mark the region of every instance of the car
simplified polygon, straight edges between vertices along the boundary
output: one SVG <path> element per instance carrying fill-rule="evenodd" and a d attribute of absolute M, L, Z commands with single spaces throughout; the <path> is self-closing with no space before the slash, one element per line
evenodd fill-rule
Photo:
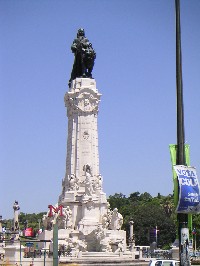
<path fill-rule="evenodd" d="M 147 266 L 179 266 L 180 264 L 181 263 L 177 260 L 169 259 L 170 260 L 166 259 L 167 260 L 159 259 L 154 259 L 156 260 L 151 260 L 149 261 L 149 265 Z"/>

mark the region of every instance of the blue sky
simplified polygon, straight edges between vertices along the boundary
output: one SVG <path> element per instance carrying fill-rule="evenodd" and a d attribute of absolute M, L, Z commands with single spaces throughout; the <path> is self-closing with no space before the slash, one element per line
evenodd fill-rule
<path fill-rule="evenodd" d="M 165 196 L 173 191 L 169 144 L 176 143 L 176 81 L 175 58 L 175 9 L 173 0 L 89 0 L 79 1 L 61 0 L 57 1 L 51 0 L 36 1 L 30 0 L 0 0 L 0 143 L 0 174 L 1 178 L 0 213 L 5 218 L 13 218 L 13 202 L 18 199 L 22 212 L 29 213 L 47 211 L 48 204 L 55 204 L 61 192 L 61 181 L 65 174 L 67 135 L 67 119 L 64 98 L 74 59 L 70 48 L 79 28 L 83 27 L 97 54 L 93 75 L 97 83 L 97 88 L 102 95 L 98 120 L 99 137 L 100 171 L 104 178 L 103 190 L 108 196 L 120 191 L 127 196 L 134 191 L 148 192 L 155 197 L 158 192 Z M 199 88 L 200 84 L 200 0 L 181 0 L 182 59 L 183 63 L 183 79 L 186 141 L 191 147 L 191 165 L 195 166 L 200 174 L 200 92 Z"/>

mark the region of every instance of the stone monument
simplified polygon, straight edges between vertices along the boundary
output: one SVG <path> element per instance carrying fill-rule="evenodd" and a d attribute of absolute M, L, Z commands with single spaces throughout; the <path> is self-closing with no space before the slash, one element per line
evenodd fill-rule
<path fill-rule="evenodd" d="M 92 70 L 96 54 L 91 44 L 86 37 L 83 29 L 79 29 L 75 40 L 72 45 L 72 51 L 75 55 L 75 59 L 69 84 L 69 90 L 65 95 L 64 99 L 67 110 L 68 124 L 67 156 L 66 161 L 66 174 L 62 181 L 62 191 L 56 205 L 51 207 L 50 211 L 43 217 L 43 223 L 46 230 L 40 235 L 40 239 L 52 239 L 52 224 L 58 223 L 58 242 L 60 253 L 65 255 L 69 254 L 73 257 L 82 257 L 85 252 L 93 254 L 99 252 L 102 254 L 122 254 L 126 252 L 126 232 L 120 229 L 123 223 L 123 218 L 116 208 L 111 210 L 102 186 L 104 181 L 99 168 L 99 159 L 98 136 L 97 120 L 101 95 L 96 86 L 96 81 L 92 77 Z"/>
<path fill-rule="evenodd" d="M 14 205 L 13 203 L 14 217 L 14 230 L 15 232 L 19 231 L 19 223 L 18 219 L 19 215 L 18 212 L 20 209 L 18 202 L 18 201 L 15 200 Z"/>
<path fill-rule="evenodd" d="M 21 255 L 23 252 L 25 247 L 24 246 L 20 244 L 19 233 L 19 213 L 20 207 L 18 201 L 15 200 L 14 205 L 13 203 L 14 216 L 14 220 L 13 229 L 11 234 L 10 243 L 8 244 L 4 247 L 5 253 L 5 260 L 8 259 L 11 264 L 18 263 L 20 264 L 21 259 Z"/>

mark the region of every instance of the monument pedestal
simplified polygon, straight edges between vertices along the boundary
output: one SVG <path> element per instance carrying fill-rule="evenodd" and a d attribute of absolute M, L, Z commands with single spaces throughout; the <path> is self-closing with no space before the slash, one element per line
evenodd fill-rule
<path fill-rule="evenodd" d="M 62 181 L 62 192 L 59 197 L 58 204 L 54 207 L 55 212 L 53 217 L 44 216 L 43 221 L 46 227 L 53 222 L 58 222 L 58 239 L 59 247 L 61 246 L 68 250 L 73 258 L 83 258 L 83 254 L 89 254 L 91 259 L 93 254 L 98 252 L 104 254 L 104 257 L 110 258 L 110 254 L 122 258 L 127 253 L 129 257 L 131 253 L 126 251 L 126 232 L 121 229 L 123 221 L 121 214 L 119 214 L 117 209 L 110 210 L 106 197 L 102 187 L 103 183 L 103 179 L 100 173 L 99 168 L 98 133 L 97 124 L 98 110 L 101 96 L 96 87 L 96 83 L 94 79 L 86 78 L 77 78 L 71 82 L 71 86 L 65 96 L 65 104 L 67 108 L 68 124 L 67 156 L 66 163 L 66 172 L 65 177 Z M 62 212 L 63 216 L 59 216 L 60 207 L 57 206 L 63 206 Z M 47 236 L 53 238 L 48 233 L 44 233 L 40 237 Z"/>
<path fill-rule="evenodd" d="M 9 263 L 13 264 L 18 263 L 20 264 L 20 260 L 21 260 L 24 253 L 24 251 L 25 247 L 22 245 L 20 245 L 20 242 L 17 242 L 12 245 L 6 245 L 8 246 L 4 247 L 5 253 L 5 257 L 4 255 L 5 262 L 8 258 L 9 259 Z"/>

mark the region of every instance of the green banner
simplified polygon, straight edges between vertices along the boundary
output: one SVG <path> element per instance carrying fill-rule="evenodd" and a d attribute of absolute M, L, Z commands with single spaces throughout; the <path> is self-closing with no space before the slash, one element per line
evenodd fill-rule
<path fill-rule="evenodd" d="M 173 166 L 176 165 L 176 159 L 177 149 L 177 145 L 175 144 L 170 144 L 169 146 L 171 159 L 172 167 L 173 176 L 174 190 L 174 200 L 175 206 L 176 208 L 178 203 L 179 197 L 178 186 L 178 182 L 177 175 L 175 171 Z M 185 151 L 186 165 L 189 166 L 190 166 L 190 146 L 187 144 L 185 144 Z M 191 231 L 192 231 L 192 214 L 188 214 L 188 226 Z"/>

